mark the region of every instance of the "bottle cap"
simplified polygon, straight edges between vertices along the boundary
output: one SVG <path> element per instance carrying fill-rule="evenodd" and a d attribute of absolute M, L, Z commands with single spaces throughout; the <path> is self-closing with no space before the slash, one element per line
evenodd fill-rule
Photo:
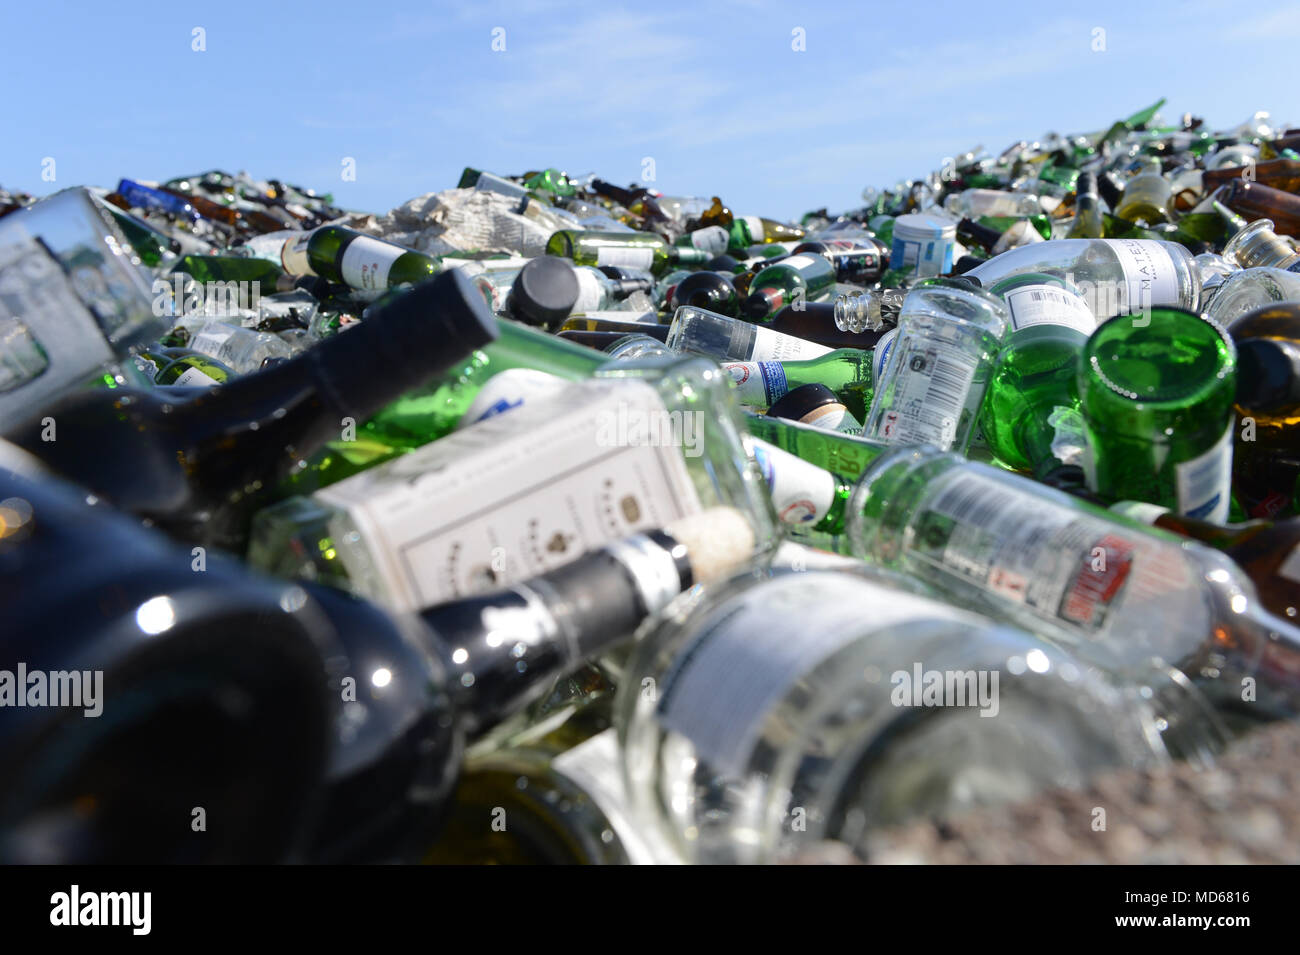
<path fill-rule="evenodd" d="M 560 257 L 546 255 L 535 258 L 522 268 L 512 286 L 510 296 L 511 310 L 522 320 L 529 324 L 550 328 L 557 326 L 571 313 L 579 298 L 580 288 L 577 276 L 570 262 Z"/>
<path fill-rule="evenodd" d="M 962 275 L 984 264 L 988 260 L 974 256 L 966 255 L 958 259 L 952 269 L 950 274 L 955 275 Z M 978 280 L 971 280 L 978 282 Z"/>
<path fill-rule="evenodd" d="M 369 416 L 402 392 L 419 386 L 433 375 L 499 337 L 499 325 L 473 283 L 459 268 L 442 272 L 391 299 L 353 327 L 310 348 L 281 368 L 296 367 L 304 361 L 333 406 L 358 419 Z"/>
<path fill-rule="evenodd" d="M 767 416 L 798 421 L 820 408 L 830 404 L 842 404 L 841 400 L 825 385 L 818 383 L 809 383 L 793 389 L 772 404 L 767 411 Z"/>

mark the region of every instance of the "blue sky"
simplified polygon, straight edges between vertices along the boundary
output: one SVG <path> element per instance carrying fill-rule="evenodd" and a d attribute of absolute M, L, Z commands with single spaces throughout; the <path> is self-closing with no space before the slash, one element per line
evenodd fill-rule
<path fill-rule="evenodd" d="M 680 2 L 347 3 L 226 0 L 219 3 L 22 3 L 5 8 L 6 49 L 0 67 L 7 96 L 0 150 L 0 185 L 41 194 L 78 183 L 112 186 L 120 176 L 158 179 L 215 168 L 281 178 L 332 193 L 344 207 L 381 212 L 417 194 L 454 186 L 465 164 L 509 175 L 549 165 L 622 183 L 641 179 L 644 158 L 654 159 L 655 187 L 669 194 L 720 195 L 737 213 L 792 218 L 823 204 L 838 212 L 857 205 L 863 185 L 884 185 L 937 168 L 942 158 L 981 143 L 996 152 L 1021 137 L 1095 130 L 1166 95 L 1169 119 L 1190 110 L 1217 127 L 1235 126 L 1259 108 L 1300 126 L 1300 92 L 1288 78 L 1300 35 L 1300 4 L 1225 6 L 1221 2 L 957 3 Z M 356 181 L 340 178 L 345 156 L 356 161 Z M 55 182 L 41 181 L 44 158 L 54 158 Z M 195 27 L 205 30 L 206 51 L 192 50 Z M 504 52 L 491 48 L 497 27 L 504 29 Z M 795 29 L 802 29 L 805 50 L 793 50 Z M 1093 51 L 1097 29 L 1104 30 L 1104 51 Z"/>

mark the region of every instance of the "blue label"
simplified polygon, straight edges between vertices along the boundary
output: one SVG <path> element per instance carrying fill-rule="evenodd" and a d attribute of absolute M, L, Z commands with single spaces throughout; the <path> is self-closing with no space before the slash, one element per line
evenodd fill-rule
<path fill-rule="evenodd" d="M 525 402 L 523 398 L 519 398 L 512 401 L 503 397 L 491 405 L 471 423 L 477 423 L 499 415 L 507 411 L 517 407 L 522 406 Z"/>
<path fill-rule="evenodd" d="M 1201 505 L 1186 512 L 1186 516 L 1198 519 L 1203 519 L 1212 514 L 1219 504 L 1221 498 L 1221 494 L 1216 493 L 1213 497 Z"/>
<path fill-rule="evenodd" d="M 775 474 L 772 462 L 763 447 L 755 441 L 753 448 L 755 458 L 763 474 L 764 479 L 770 490 L 774 487 Z"/>
<path fill-rule="evenodd" d="M 151 208 L 195 219 L 199 216 L 186 200 L 127 179 L 121 179 L 116 192 L 134 206 L 144 209 Z"/>
<path fill-rule="evenodd" d="M 767 400 L 770 405 L 785 395 L 789 390 L 782 363 L 775 361 L 758 362 L 760 372 L 762 376 Z"/>
<path fill-rule="evenodd" d="M 875 383 L 878 387 L 883 378 L 888 360 L 892 349 L 897 338 L 897 328 L 888 332 L 877 342 L 875 359 L 873 363 Z"/>

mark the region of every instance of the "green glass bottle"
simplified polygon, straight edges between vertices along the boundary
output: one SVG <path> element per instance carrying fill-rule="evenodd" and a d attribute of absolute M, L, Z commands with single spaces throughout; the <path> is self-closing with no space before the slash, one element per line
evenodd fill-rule
<path fill-rule="evenodd" d="M 1057 407 L 1074 407 L 1077 403 L 1075 363 L 1097 323 L 1090 307 L 1076 288 L 1064 278 L 1050 273 L 1025 273 L 994 284 L 988 291 L 1002 298 L 1010 315 L 1011 331 L 1005 339 L 996 372 L 992 376 L 979 419 L 983 435 L 998 461 L 1011 469 L 1031 471 L 1040 476 L 1056 462 L 1052 454 L 1053 427 L 1047 421 Z"/>
<path fill-rule="evenodd" d="M 1233 405 L 1236 389 L 1237 352 L 1232 340 L 1220 326 L 1198 314 L 1178 308 L 1157 307 L 1144 314 L 1118 317 L 1100 325 L 1088 340 L 1078 363 L 1078 384 L 1089 451 L 1085 466 L 1090 489 L 1108 500 L 1129 499 L 1164 505 L 1184 515 L 1222 523 L 1228 518 L 1233 448 Z"/>
<path fill-rule="evenodd" d="M 366 422 L 358 423 L 354 434 L 329 442 L 281 487 L 289 493 L 300 494 L 321 488 L 451 433 L 487 383 L 500 372 L 509 369 L 531 369 L 571 381 L 589 377 L 609 359 L 606 355 L 509 320 L 498 320 L 499 337 L 483 350 L 474 352 L 466 361 L 388 405 Z M 517 394 L 500 398 L 507 404 L 521 400 Z"/>
<path fill-rule="evenodd" d="M 1074 216 L 1066 237 L 1072 239 L 1101 239 L 1104 234 L 1104 222 L 1096 174 L 1092 172 L 1084 172 L 1079 178 L 1074 207 Z"/>
<path fill-rule="evenodd" d="M 628 267 L 642 269 L 658 276 L 675 267 L 703 265 L 712 255 L 699 249 L 671 246 L 657 234 L 634 232 L 609 232 L 574 230 L 559 230 L 549 238 L 546 248 L 548 254 L 567 258 L 579 265 Z"/>
<path fill-rule="evenodd" d="M 889 450 L 888 446 L 858 436 L 832 431 L 793 421 L 749 412 L 745 417 L 746 428 L 753 437 L 761 440 L 820 469 L 838 474 L 855 481 L 880 457 Z"/>
<path fill-rule="evenodd" d="M 750 293 L 745 302 L 745 314 L 752 321 L 761 321 L 776 314 L 784 305 L 799 301 L 812 302 L 826 296 L 835 282 L 835 269 L 824 256 L 813 253 L 804 253 L 783 258 L 757 272 L 750 284 Z"/>
<path fill-rule="evenodd" d="M 524 184 L 527 188 L 533 192 L 555 196 L 570 197 L 575 195 L 576 191 L 566 175 L 561 171 L 552 167 L 536 173 L 526 178 Z"/>
<path fill-rule="evenodd" d="M 200 353 L 178 348 L 160 348 L 156 350 L 144 349 L 137 353 L 143 358 L 153 363 L 157 370 L 154 376 L 154 383 L 158 385 L 174 385 L 180 387 L 214 387 L 236 377 L 234 372 L 223 363 Z"/>
<path fill-rule="evenodd" d="M 730 248 L 738 251 L 756 245 L 784 242 L 796 242 L 804 238 L 805 233 L 803 229 L 762 217 L 754 216 L 741 216 L 732 218 L 729 228 Z"/>
<path fill-rule="evenodd" d="M 417 283 L 438 273 L 442 265 L 433 257 L 341 226 L 325 226 L 286 242 L 282 257 L 286 272 L 298 275 L 317 275 L 331 282 L 347 285 L 357 290 L 378 291 L 408 283 Z"/>
<path fill-rule="evenodd" d="M 153 269 L 159 267 L 172 258 L 179 245 L 165 234 L 132 215 L 113 208 L 110 211 L 115 221 L 142 262 Z"/>
<path fill-rule="evenodd" d="M 852 349 L 837 349 L 819 357 L 796 361 L 722 362 L 722 366 L 735 383 L 738 401 L 746 407 L 765 410 L 792 390 L 806 384 L 821 384 L 833 391 L 857 421 L 862 422 L 871 403 L 874 353 L 870 350 Z"/>
<path fill-rule="evenodd" d="M 263 259 L 217 255 L 185 255 L 176 260 L 171 271 L 186 273 L 200 283 L 221 282 L 244 282 L 254 284 L 262 291 L 269 294 L 278 290 L 286 290 L 293 287 L 292 280 L 272 262 Z"/>
<path fill-rule="evenodd" d="M 1097 141 L 1096 146 L 1101 147 L 1109 143 L 1117 142 L 1132 132 L 1143 129 L 1151 122 L 1159 108 L 1165 104 L 1166 99 L 1162 97 L 1157 102 L 1146 108 L 1137 112 L 1123 120 L 1116 121 Z"/>

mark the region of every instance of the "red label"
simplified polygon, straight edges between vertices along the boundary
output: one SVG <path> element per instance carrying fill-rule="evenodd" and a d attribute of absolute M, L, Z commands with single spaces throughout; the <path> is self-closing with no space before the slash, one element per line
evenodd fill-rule
<path fill-rule="evenodd" d="M 1099 624 L 1110 604 L 1122 588 L 1132 568 L 1133 548 L 1127 540 L 1113 535 L 1106 535 L 1097 541 L 1093 548 L 1084 556 L 1082 568 L 1062 600 L 1061 617 L 1092 627 Z"/>

